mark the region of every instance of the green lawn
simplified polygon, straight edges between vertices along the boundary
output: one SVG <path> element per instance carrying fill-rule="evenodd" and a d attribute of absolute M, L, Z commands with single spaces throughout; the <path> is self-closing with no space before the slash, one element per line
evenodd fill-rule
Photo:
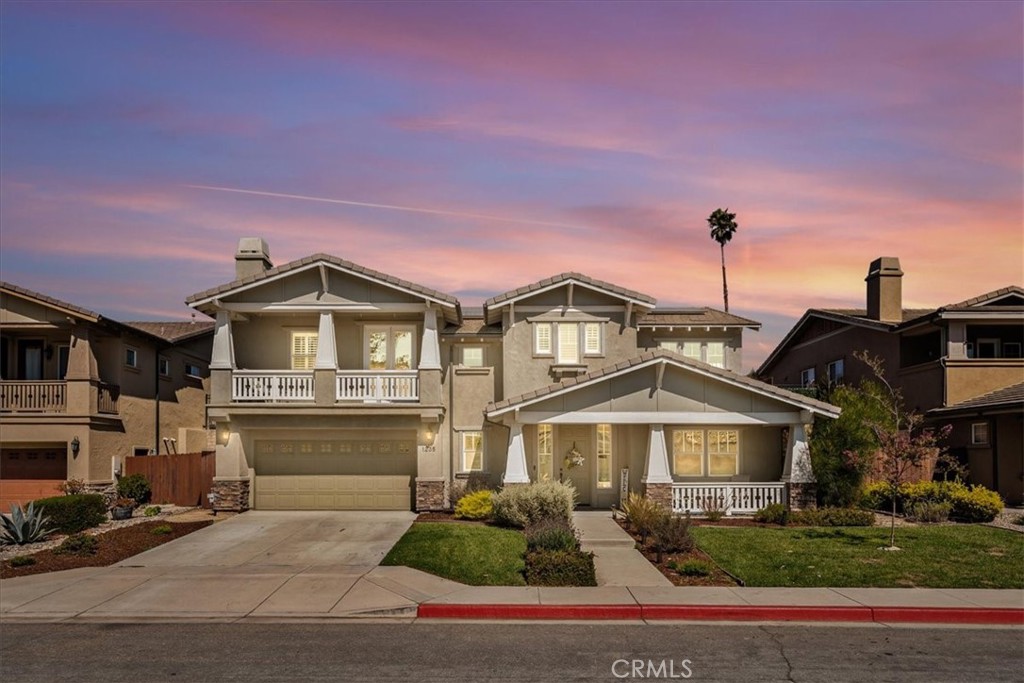
<path fill-rule="evenodd" d="M 699 547 L 713 557 L 723 568 L 742 579 L 748 586 L 916 587 L 947 588 L 1024 588 L 1024 534 L 975 525 L 897 528 L 896 543 L 902 551 L 885 551 L 878 548 L 888 545 L 888 529 L 851 527 L 837 528 L 730 528 L 696 527 L 691 530 Z"/>
<path fill-rule="evenodd" d="M 488 526 L 451 523 L 415 523 L 383 559 L 383 565 L 404 565 L 469 585 L 520 586 L 525 585 L 524 572 L 525 537 L 520 532 Z"/>

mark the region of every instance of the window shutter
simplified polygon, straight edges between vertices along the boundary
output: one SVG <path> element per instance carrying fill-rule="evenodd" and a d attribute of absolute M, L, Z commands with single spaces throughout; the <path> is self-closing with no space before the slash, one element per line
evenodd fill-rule
<path fill-rule="evenodd" d="M 602 352 L 601 345 L 601 325 L 598 323 L 585 323 L 585 354 L 599 354 Z"/>
<path fill-rule="evenodd" d="M 579 342 L 579 332 L 578 325 L 574 324 L 558 324 L 558 334 L 559 348 L 558 363 L 579 363 L 579 358 L 578 350 Z"/>
<path fill-rule="evenodd" d="M 293 332 L 292 337 L 292 370 L 308 370 L 314 368 L 317 353 L 318 341 L 318 334 L 314 332 Z"/>

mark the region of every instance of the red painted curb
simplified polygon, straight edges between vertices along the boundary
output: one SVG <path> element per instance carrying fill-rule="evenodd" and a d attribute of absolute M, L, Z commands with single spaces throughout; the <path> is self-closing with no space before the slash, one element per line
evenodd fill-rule
<path fill-rule="evenodd" d="M 968 624 L 1024 625 L 1024 609 L 1012 608 L 966 608 L 944 607 L 890 607 L 886 608 L 872 608 L 875 622 L 902 622 Z"/>
<path fill-rule="evenodd" d="M 1024 609 L 1010 608 L 893 607 L 875 608 L 864 606 L 765 606 L 743 605 L 585 605 L 509 604 L 465 604 L 423 603 L 418 606 L 418 617 L 440 619 L 522 620 L 653 620 L 716 621 L 793 621 L 923 623 L 943 624 L 1024 625 Z"/>
<path fill-rule="evenodd" d="M 709 620 L 732 621 L 817 621 L 872 622 L 872 610 L 867 607 L 793 606 L 716 605 L 647 605 L 642 607 L 642 613 L 645 619 L 658 620 Z"/>
<path fill-rule="evenodd" d="M 493 619 L 547 619 L 570 620 L 640 620 L 642 616 L 641 606 L 637 605 L 553 605 L 531 604 L 462 604 L 424 603 L 419 605 L 418 614 L 419 618 Z"/>

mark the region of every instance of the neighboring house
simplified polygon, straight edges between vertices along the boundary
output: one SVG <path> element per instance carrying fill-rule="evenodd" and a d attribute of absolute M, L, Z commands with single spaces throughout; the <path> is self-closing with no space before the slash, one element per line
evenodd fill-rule
<path fill-rule="evenodd" d="M 221 507 L 277 509 L 441 509 L 448 505 L 452 483 L 472 477 L 497 485 L 561 478 L 575 483 L 581 505 L 606 506 L 619 501 L 621 490 L 642 491 L 677 510 L 696 510 L 705 495 L 728 497 L 732 511 L 753 511 L 770 502 L 813 500 L 813 479 L 805 445 L 805 427 L 815 414 L 838 415 L 833 406 L 741 376 L 742 329 L 760 327 L 756 322 L 711 309 L 658 309 L 652 297 L 576 273 L 567 273 L 494 296 L 480 309 L 464 310 L 456 297 L 321 253 L 273 268 L 265 241 L 245 237 L 236 254 L 236 281 L 189 296 L 187 304 L 216 318 L 211 371 L 210 421 L 216 424 L 217 474 L 213 485 Z"/>
<path fill-rule="evenodd" d="M 66 479 L 81 479 L 95 490 L 111 485 L 124 457 L 161 450 L 162 438 L 179 440 L 179 449 L 205 447 L 204 433 L 181 430 L 205 430 L 205 380 L 212 336 L 212 323 L 122 323 L 69 303 L 8 283 L 0 282 L 0 506 L 49 495 Z"/>
<path fill-rule="evenodd" d="M 929 309 L 902 309 L 902 271 L 897 258 L 878 258 L 869 265 L 866 309 L 809 309 L 756 372 L 761 379 L 782 386 L 810 387 L 821 382 L 857 382 L 872 375 L 870 369 L 852 356 L 861 350 L 883 359 L 888 380 L 902 391 L 908 407 L 924 414 L 935 425 L 952 424 L 953 430 L 946 444 L 969 468 L 970 480 L 996 490 L 1011 504 L 1021 504 L 1024 491 L 1024 356 L 1024 288 L 1009 286 L 950 305 Z"/>

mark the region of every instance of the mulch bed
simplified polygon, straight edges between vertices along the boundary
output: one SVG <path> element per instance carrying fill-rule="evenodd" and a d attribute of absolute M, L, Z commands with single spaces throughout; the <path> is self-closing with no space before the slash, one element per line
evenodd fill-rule
<path fill-rule="evenodd" d="M 624 525 L 622 518 L 616 517 L 615 521 L 636 541 L 639 552 L 672 583 L 677 586 L 717 586 L 734 587 L 741 584 L 738 580 L 727 573 L 716 564 L 711 557 L 696 547 L 688 553 L 681 553 L 663 554 L 661 562 L 657 562 L 657 553 L 653 550 L 646 546 L 640 547 L 640 536 Z M 691 560 L 697 560 L 706 562 L 713 568 L 708 576 L 685 576 L 670 567 L 670 563 L 680 564 Z M 768 526 L 748 519 L 736 519 L 729 522 L 738 522 L 742 524 L 725 524 L 725 526 Z M 716 525 L 723 526 L 722 522 L 710 522 L 704 521 L 708 525 Z"/>
<path fill-rule="evenodd" d="M 171 541 L 210 525 L 212 521 L 169 523 L 165 521 L 154 521 L 113 530 L 94 537 L 98 540 L 97 552 L 93 555 L 56 554 L 53 550 L 46 550 L 30 555 L 36 563 L 20 567 L 12 567 L 9 560 L 0 563 L 0 579 L 4 579 L 83 567 L 97 567 L 108 566 L 167 542 Z M 169 525 L 171 532 L 164 534 L 153 534 L 152 528 Z"/>

